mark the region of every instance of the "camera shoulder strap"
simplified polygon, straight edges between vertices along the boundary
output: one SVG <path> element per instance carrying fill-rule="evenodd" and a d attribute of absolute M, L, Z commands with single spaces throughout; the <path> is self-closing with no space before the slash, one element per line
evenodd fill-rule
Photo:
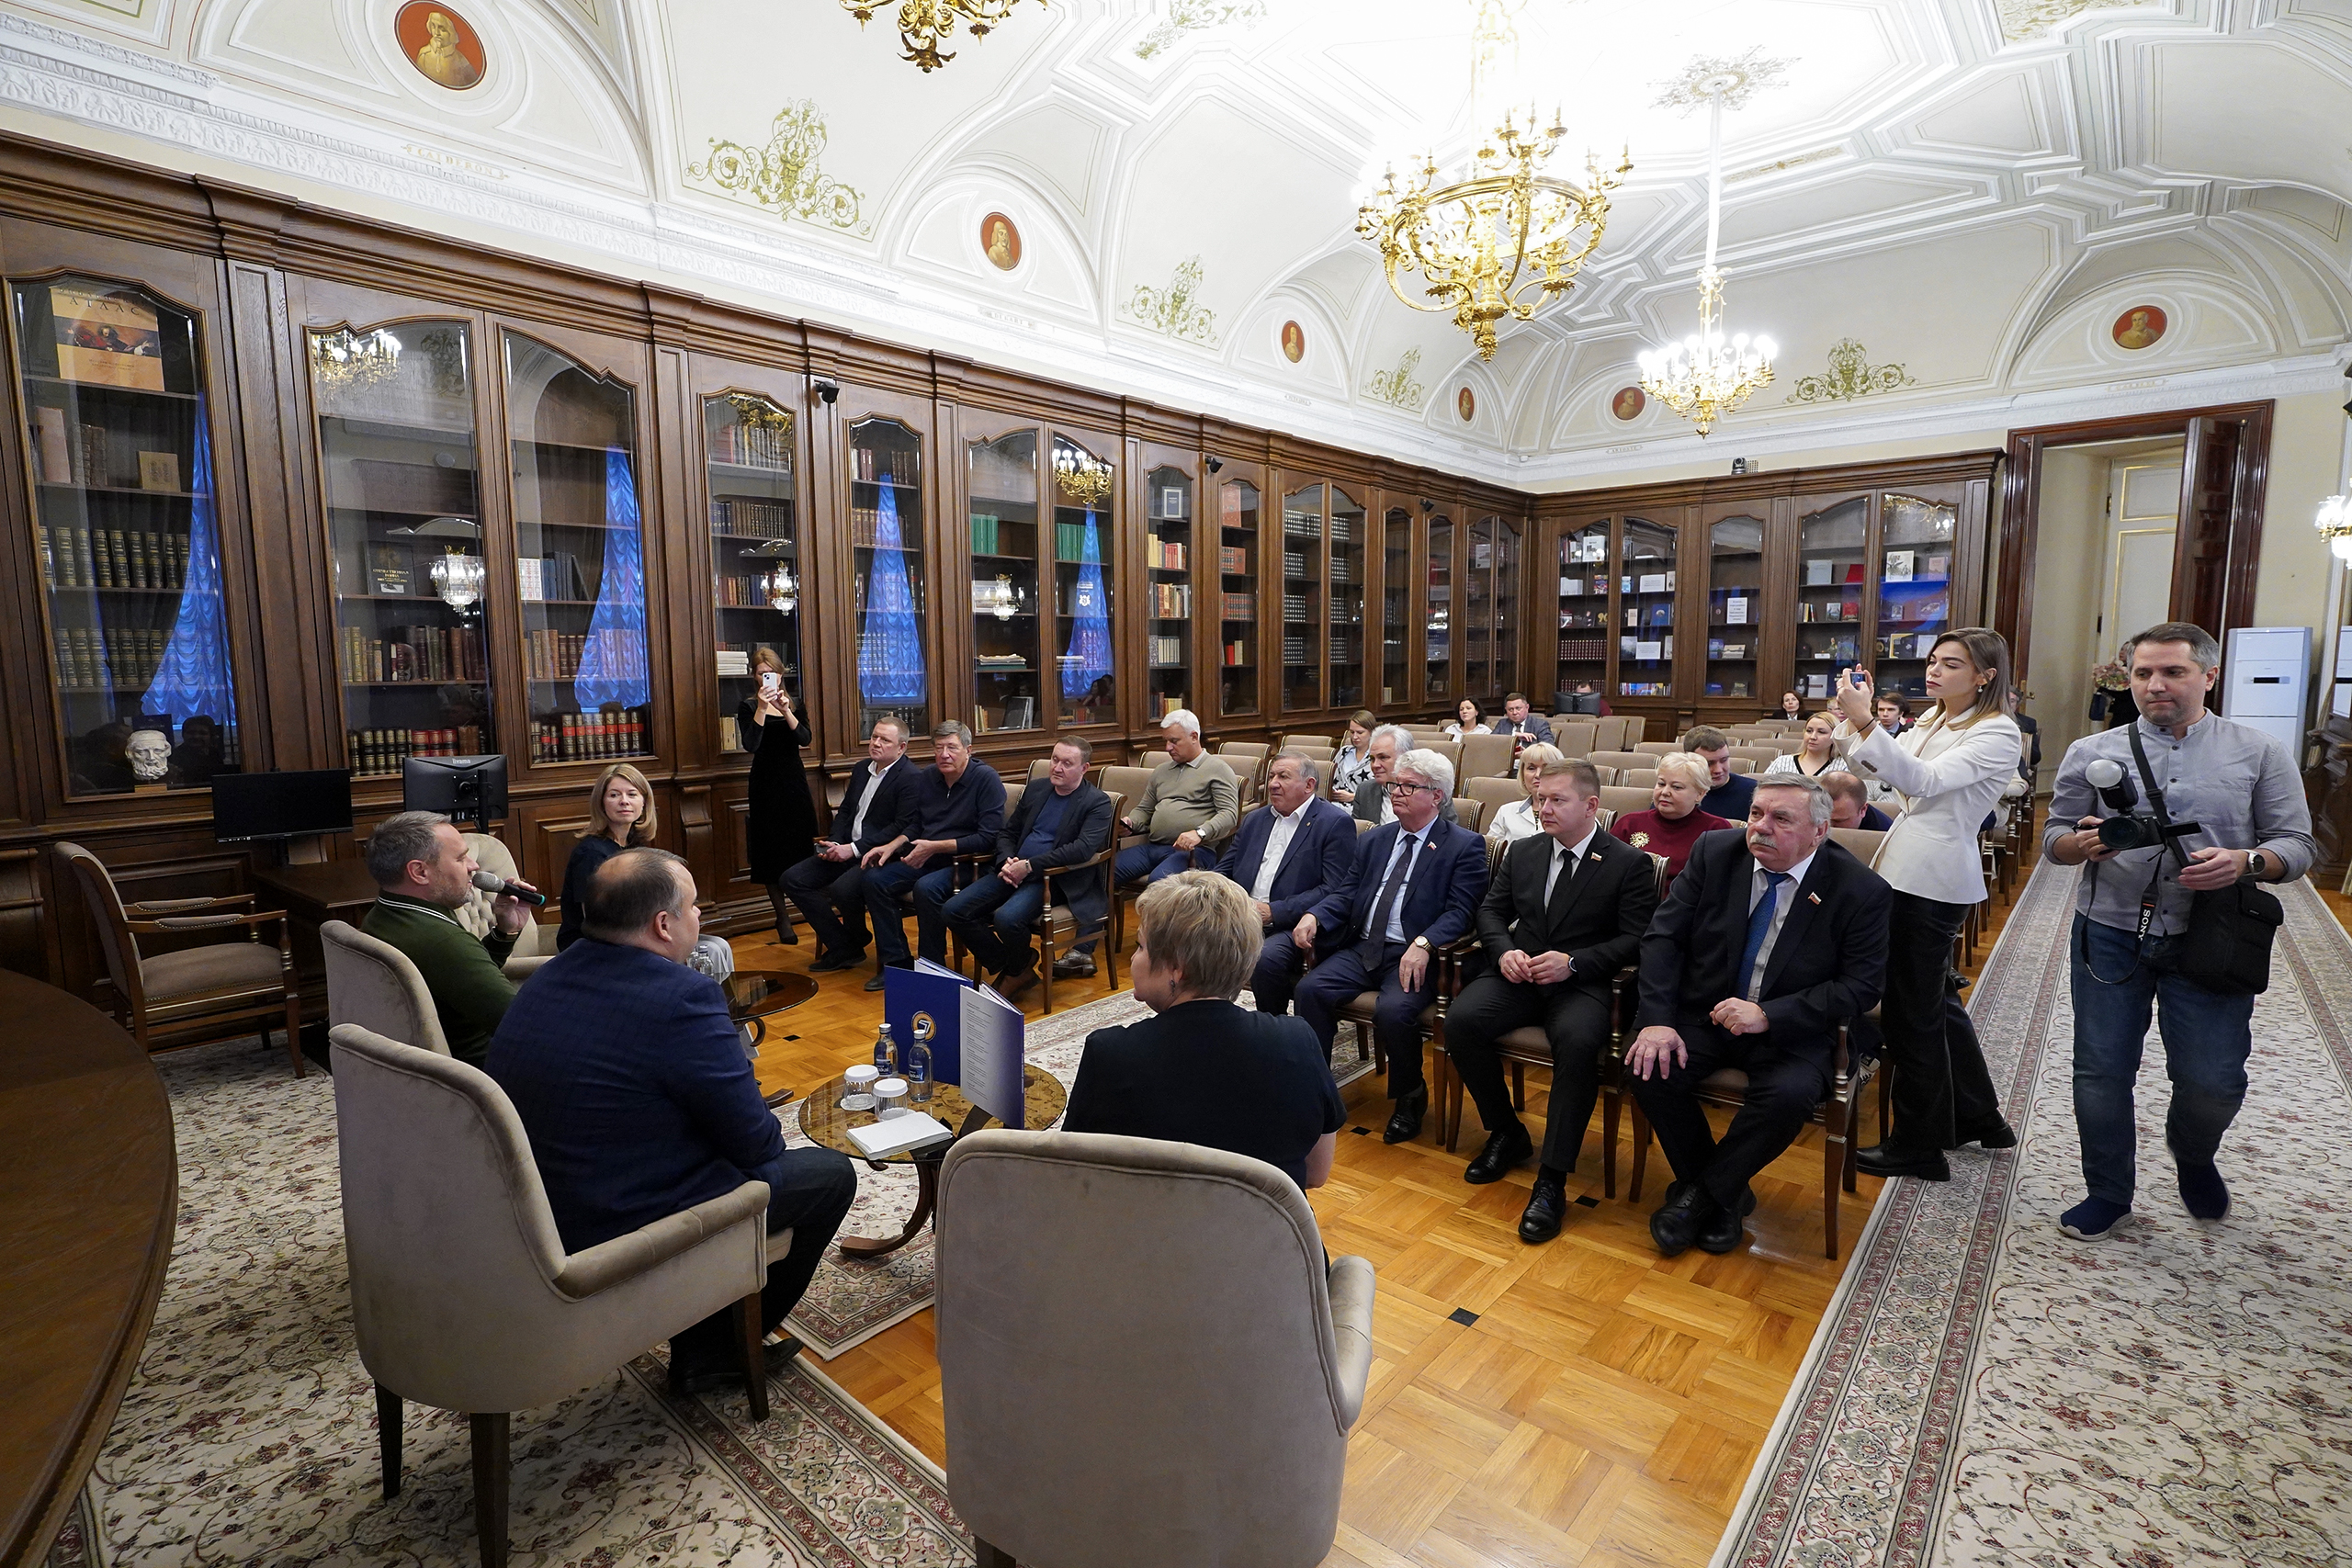
<path fill-rule="evenodd" d="M 2089 960 L 2086 927 L 2078 933 L 2078 946 L 2084 968 L 2093 980 L 2102 984 L 2121 984 L 2132 977 L 2144 959 L 2145 942 L 2155 912 L 2163 871 L 2162 850 L 2142 896 L 2135 934 L 2135 962 L 2132 971 L 2115 980 L 2098 976 Z M 2177 852 L 2177 843 L 2171 834 L 2161 792 L 2154 784 L 2135 718 L 2125 726 L 2134 758 L 2160 828 L 2165 829 L 2163 840 Z M 2089 868 L 2095 880 L 2100 867 L 2094 861 Z"/>

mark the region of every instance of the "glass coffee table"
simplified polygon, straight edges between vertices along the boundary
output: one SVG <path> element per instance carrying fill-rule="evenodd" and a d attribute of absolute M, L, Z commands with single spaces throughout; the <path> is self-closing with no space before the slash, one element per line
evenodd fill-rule
<path fill-rule="evenodd" d="M 766 1018 L 806 1002 L 819 994 L 819 984 L 809 976 L 793 972 L 738 969 L 719 982 L 726 995 L 730 1019 L 750 1030 L 749 1045 L 754 1050 L 764 1039 Z"/>
<path fill-rule="evenodd" d="M 874 1111 L 842 1111 L 839 1102 L 849 1091 L 846 1078 L 839 1075 L 814 1089 L 801 1105 L 801 1131 L 814 1142 L 879 1168 L 885 1164 L 912 1164 L 919 1177 L 918 1202 L 899 1235 L 892 1237 L 838 1236 L 837 1245 L 846 1256 L 870 1258 L 895 1251 L 915 1237 L 933 1215 L 936 1201 L 938 1171 L 951 1143 L 869 1160 L 848 1135 L 852 1127 L 872 1125 L 877 1119 Z M 1059 1120 L 1067 1106 L 1067 1091 L 1057 1077 L 1035 1066 L 1024 1064 L 1025 1122 L 1030 1129 L 1048 1128 Z M 995 1118 L 976 1111 L 955 1084 L 937 1084 L 928 1106 L 914 1106 L 946 1125 L 957 1135 L 1001 1124 Z"/>

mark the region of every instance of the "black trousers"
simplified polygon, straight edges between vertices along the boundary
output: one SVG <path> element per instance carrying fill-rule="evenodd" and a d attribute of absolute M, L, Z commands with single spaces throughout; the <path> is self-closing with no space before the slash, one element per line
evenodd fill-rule
<path fill-rule="evenodd" d="M 821 953 L 863 953 L 871 940 L 864 894 L 864 869 L 856 859 L 839 863 L 816 854 L 787 867 L 781 883 L 786 892 L 799 908 L 818 940 Z"/>
<path fill-rule="evenodd" d="M 795 1233 L 786 1256 L 769 1265 L 763 1291 L 762 1326 L 773 1332 L 801 1299 L 855 1197 L 858 1179 L 849 1156 L 823 1148 L 787 1149 L 779 1158 L 748 1174 L 771 1185 L 767 1228 L 771 1234 L 789 1228 Z M 671 1338 L 673 1364 L 697 1369 L 733 1363 L 738 1358 L 731 1305 L 691 1325 Z"/>
<path fill-rule="evenodd" d="M 1432 999 L 1438 967 L 1433 958 L 1427 964 L 1419 988 L 1408 989 L 1402 985 L 1398 967 L 1407 944 L 1385 942 L 1378 961 L 1367 964 L 1353 944 L 1324 955 L 1295 988 L 1295 1011 L 1314 1031 L 1329 1062 L 1332 1054 L 1338 1011 L 1364 991 L 1379 992 L 1374 1010 L 1374 1035 L 1379 1049 L 1387 1055 L 1389 1096 L 1400 1099 L 1426 1089 L 1419 1017 Z"/>
<path fill-rule="evenodd" d="M 1265 934 L 1250 985 L 1257 1010 L 1272 1015 L 1289 1012 L 1295 992 L 1306 967 L 1305 956 L 1298 949 L 1287 929 Z"/>
<path fill-rule="evenodd" d="M 1702 1013 L 1680 1017 L 1675 1025 L 1688 1050 L 1688 1066 L 1670 1066 L 1669 1076 L 1627 1078 L 1678 1179 L 1699 1181 L 1719 1206 L 1732 1207 L 1751 1179 L 1793 1142 L 1830 1088 L 1832 1043 L 1825 1038 L 1778 1043 L 1771 1034 L 1733 1035 L 1713 1024 Z M 1742 1068 L 1750 1078 L 1745 1100 L 1720 1143 L 1714 1136 L 1703 1105 L 1695 1098 L 1696 1086 L 1710 1074 L 1727 1066 Z"/>
<path fill-rule="evenodd" d="M 1521 1125 L 1512 1106 L 1496 1042 L 1517 1028 L 1542 1026 L 1550 1043 L 1554 1076 L 1541 1164 L 1560 1172 L 1573 1171 L 1599 1093 L 1599 1059 L 1610 1037 L 1611 1010 L 1609 994 L 1582 986 L 1515 983 L 1492 971 L 1470 982 L 1446 1010 L 1445 1028 L 1447 1048 L 1489 1134 Z"/>
<path fill-rule="evenodd" d="M 1978 1126 L 2001 1115 L 1979 1041 L 1966 1009 L 1947 990 L 1946 976 L 1954 940 L 1969 908 L 1897 892 L 1893 897 L 1890 939 L 1880 1007 L 1884 1059 L 1894 1070 L 1892 1087 L 1894 1126 L 1884 1136 L 1887 1146 L 1914 1154 L 1957 1147 L 1957 1128 Z"/>

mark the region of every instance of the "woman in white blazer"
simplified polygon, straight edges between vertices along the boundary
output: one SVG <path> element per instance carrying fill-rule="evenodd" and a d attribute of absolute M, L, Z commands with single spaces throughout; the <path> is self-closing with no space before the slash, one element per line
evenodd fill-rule
<path fill-rule="evenodd" d="M 1858 1167 L 1877 1175 L 1949 1179 L 1945 1151 L 1973 1141 L 1989 1149 L 2014 1146 L 2015 1136 L 2004 1119 L 1969 1014 L 1945 986 L 1952 944 L 1970 906 L 1986 898 L 1979 840 L 1981 826 L 2017 773 L 2021 733 L 2010 716 L 2010 654 L 2004 637 L 1986 628 L 1962 628 L 1942 634 L 1929 653 L 1926 681 L 1929 709 L 1898 739 L 1874 722 L 1871 691 L 1859 670 L 1842 671 L 1835 696 L 1850 770 L 1866 778 L 1881 778 L 1903 801 L 1873 868 L 1894 889 L 1889 945 L 1880 1005 L 1886 1061 L 1893 1069 L 1894 1125 L 1878 1146 L 1858 1152 Z"/>

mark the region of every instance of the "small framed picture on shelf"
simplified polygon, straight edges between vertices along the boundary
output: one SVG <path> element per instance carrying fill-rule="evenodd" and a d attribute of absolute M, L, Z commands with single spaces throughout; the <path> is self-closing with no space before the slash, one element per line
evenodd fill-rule
<path fill-rule="evenodd" d="M 1184 513 L 1184 491 L 1180 487 L 1162 487 L 1159 493 L 1160 504 L 1159 516 L 1166 519 L 1181 519 Z"/>
<path fill-rule="evenodd" d="M 178 455 L 170 451 L 141 451 L 137 454 L 140 489 L 152 491 L 177 491 L 180 488 Z"/>
<path fill-rule="evenodd" d="M 378 544 L 369 547 L 370 591 L 376 595 L 408 596 L 413 592 L 410 562 L 403 552 L 394 546 Z"/>
<path fill-rule="evenodd" d="M 1884 563 L 1884 579 L 1888 581 L 1910 581 L 1914 574 L 1914 551 L 1906 550 L 1886 550 Z"/>
<path fill-rule="evenodd" d="M 159 314 L 154 308 L 128 291 L 106 290 L 60 283 L 50 285 L 51 309 L 55 332 L 60 378 L 73 382 L 157 391 L 165 390 Z"/>

